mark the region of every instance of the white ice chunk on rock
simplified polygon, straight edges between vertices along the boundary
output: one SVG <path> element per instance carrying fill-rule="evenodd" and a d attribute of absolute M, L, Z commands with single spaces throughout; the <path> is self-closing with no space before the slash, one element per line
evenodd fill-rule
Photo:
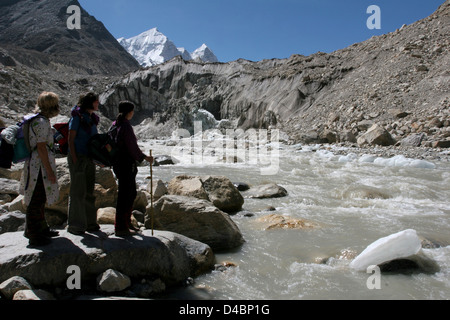
<path fill-rule="evenodd" d="M 392 235 L 379 239 L 370 245 L 358 256 L 350 263 L 350 267 L 359 271 L 366 271 L 369 266 L 377 265 L 397 259 L 409 257 L 417 254 L 421 249 L 421 242 L 416 231 L 412 229 L 409 229 Z"/>

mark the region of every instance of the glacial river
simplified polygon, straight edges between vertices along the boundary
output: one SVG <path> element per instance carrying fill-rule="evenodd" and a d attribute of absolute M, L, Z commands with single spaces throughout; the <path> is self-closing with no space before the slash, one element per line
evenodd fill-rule
<path fill-rule="evenodd" d="M 236 265 L 223 271 L 214 271 L 195 279 L 195 284 L 176 293 L 175 298 L 230 300 L 317 300 L 362 299 L 366 300 L 387 299 L 450 299 L 450 163 L 409 159 L 399 156 L 392 158 L 380 158 L 350 153 L 340 157 L 334 149 L 327 150 L 316 147 L 288 146 L 281 145 L 274 162 L 279 170 L 271 175 L 262 175 L 261 169 L 268 166 L 268 162 L 245 160 L 235 163 L 227 163 L 215 154 L 211 158 L 195 159 L 188 153 L 182 153 L 160 141 L 145 143 L 146 150 L 153 149 L 153 155 L 175 155 L 180 162 L 173 166 L 154 167 L 154 181 L 161 179 L 166 182 L 179 175 L 222 175 L 234 182 L 242 182 L 252 185 L 259 185 L 269 182 L 277 183 L 288 191 L 288 197 L 273 199 L 245 199 L 244 211 L 232 216 L 246 241 L 242 247 L 231 252 L 216 253 L 217 263 L 230 262 Z M 382 274 L 380 289 L 368 289 L 367 282 L 371 274 L 354 270 L 349 267 L 351 260 L 378 239 L 408 229 L 415 229 L 420 236 L 440 245 L 432 249 L 422 249 L 425 254 L 439 265 L 440 270 L 432 274 L 419 273 L 407 274 Z M 273 213 L 314 222 L 321 227 L 307 230 L 278 229 L 266 230 L 257 220 L 261 217 Z M 143 188 L 148 184 L 149 168 L 141 167 L 137 181 Z M 275 207 L 276 211 L 266 211 L 269 206 Z"/>

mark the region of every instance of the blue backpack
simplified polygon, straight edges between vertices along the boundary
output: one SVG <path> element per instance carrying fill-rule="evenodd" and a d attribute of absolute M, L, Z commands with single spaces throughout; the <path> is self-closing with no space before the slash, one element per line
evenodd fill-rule
<path fill-rule="evenodd" d="M 31 128 L 30 123 L 35 119 L 42 116 L 39 114 L 24 117 L 23 121 L 17 124 L 2 130 L 1 135 L 2 139 L 0 144 L 9 144 L 10 146 L 4 146 L 0 149 L 6 149 L 6 155 L 1 154 L 2 158 L 0 162 L 2 167 L 7 168 L 11 168 L 12 163 L 20 163 L 30 159 L 33 150 L 30 145 L 29 133 Z M 12 147 L 12 159 L 10 160 L 11 156 L 11 145 Z"/>

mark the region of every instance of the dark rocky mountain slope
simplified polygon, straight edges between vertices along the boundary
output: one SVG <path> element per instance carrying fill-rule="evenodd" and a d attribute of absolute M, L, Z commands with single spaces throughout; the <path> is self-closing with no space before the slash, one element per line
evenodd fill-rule
<path fill-rule="evenodd" d="M 84 10 L 76 0 L 1 0 L 0 5 L 0 102 L 1 116 L 6 125 L 14 123 L 24 115 L 33 111 L 38 94 L 43 91 L 53 91 L 59 94 L 61 98 L 62 114 L 68 115 L 70 109 L 77 101 L 80 94 L 89 90 L 101 92 L 111 80 L 139 68 L 139 64 L 117 41 L 102 24 Z M 81 12 L 81 29 L 68 30 L 67 20 L 73 15 L 66 10 L 72 5 L 80 6 Z"/>
<path fill-rule="evenodd" d="M 39 1 L 29 0 L 3 0 L 0 4 L 0 9 L 2 13 L 0 17 L 0 39 L 1 47 L 7 50 L 15 60 L 25 65 L 38 69 L 49 69 L 59 72 L 75 72 L 79 74 L 121 75 L 139 68 L 137 61 L 124 50 L 103 24 L 87 13 L 76 0 L 43 0 Z M 77 5 L 81 10 L 81 29 L 70 30 L 67 26 L 67 22 L 72 14 L 67 12 L 67 8 L 72 5 Z"/>

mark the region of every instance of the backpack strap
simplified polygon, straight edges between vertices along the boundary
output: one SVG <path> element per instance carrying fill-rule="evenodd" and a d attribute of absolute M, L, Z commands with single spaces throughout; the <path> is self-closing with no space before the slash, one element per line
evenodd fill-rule
<path fill-rule="evenodd" d="M 26 120 L 23 126 L 24 139 L 27 149 L 30 153 L 31 154 L 37 147 L 33 149 L 32 147 L 31 149 L 30 136 L 30 127 L 33 132 L 35 136 L 36 134 L 36 132 L 35 132 L 33 127 L 32 124 L 33 121 L 39 118 L 43 118 L 46 119 L 43 115 L 39 114 L 36 114 L 36 115 Z"/>
<path fill-rule="evenodd" d="M 40 114 L 38 114 L 26 120 L 23 126 L 23 131 L 25 144 L 30 154 L 30 158 L 33 151 L 37 150 L 37 146 L 34 148 L 31 147 L 30 136 L 30 128 L 32 129 L 31 130 L 34 134 L 36 137 L 36 133 L 32 125 L 32 122 L 39 118 L 46 119 L 48 119 L 46 117 Z M 48 143 L 47 146 L 53 153 L 55 151 L 54 150 Z"/>
<path fill-rule="evenodd" d="M 93 126 L 97 126 L 99 123 L 99 117 L 94 113 L 89 117 L 91 121 L 91 123 L 88 122 L 85 118 L 81 112 L 81 108 L 77 106 L 72 109 L 71 116 L 74 117 L 79 117 L 80 119 L 80 125 L 89 135 L 91 132 L 91 130 Z"/>
<path fill-rule="evenodd" d="M 119 126 L 118 126 L 114 123 L 110 128 L 107 133 L 114 142 L 117 143 L 118 141 L 118 135 L 120 128 Z"/>

